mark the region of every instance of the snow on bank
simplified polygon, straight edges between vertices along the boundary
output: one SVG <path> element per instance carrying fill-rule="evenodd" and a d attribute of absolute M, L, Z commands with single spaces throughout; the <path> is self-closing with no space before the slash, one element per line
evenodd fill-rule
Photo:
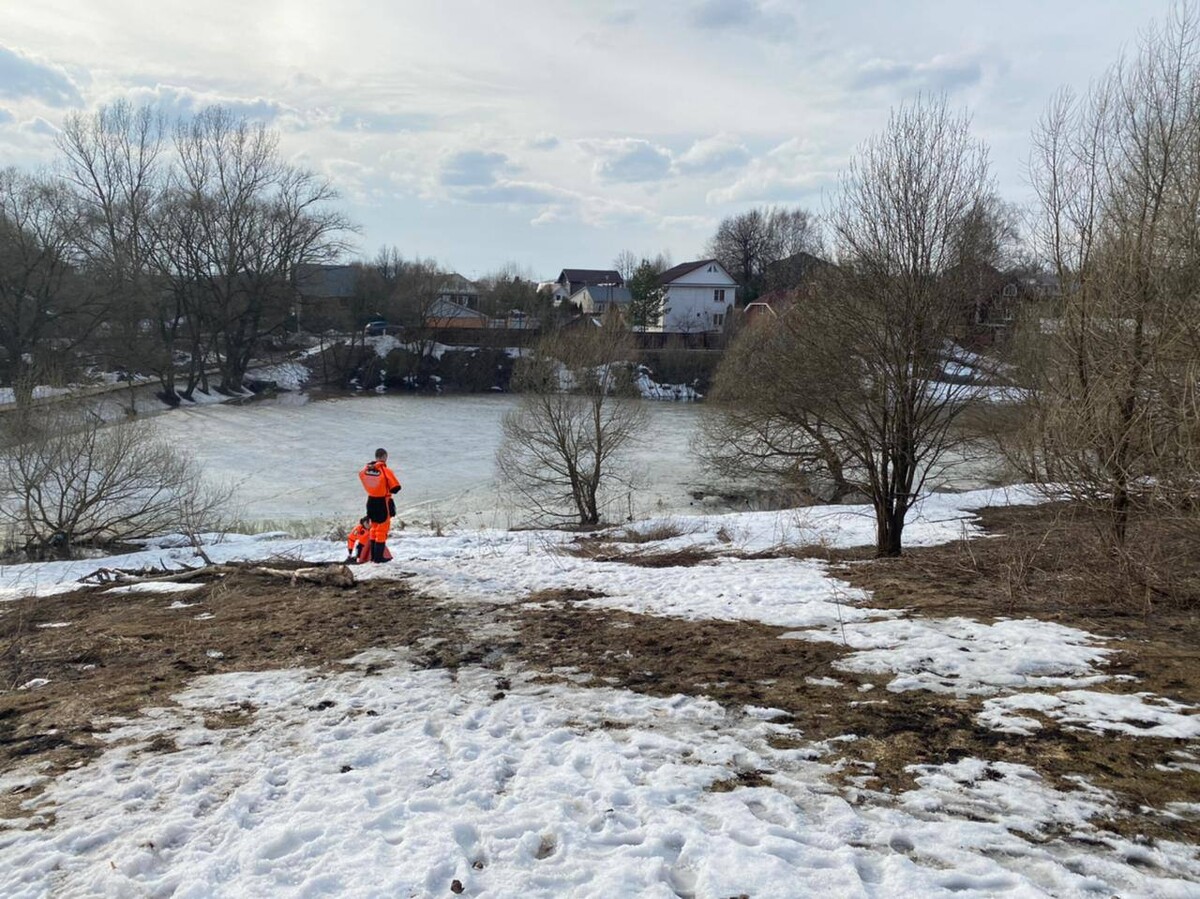
<path fill-rule="evenodd" d="M 278 389 L 288 391 L 300 391 L 311 380 L 312 374 L 308 367 L 299 362 L 286 362 L 273 365 L 252 368 L 247 373 L 247 377 L 251 380 L 275 383 Z"/>
<path fill-rule="evenodd" d="M 691 385 L 683 384 L 661 384 L 653 380 L 648 369 L 638 366 L 634 383 L 641 397 L 645 399 L 679 401 L 696 401 L 702 399 L 702 395 L 697 392 Z"/>
<path fill-rule="evenodd" d="M 532 590 L 571 586 L 575 577 L 589 577 L 599 568 L 607 573 L 596 581 L 602 590 L 615 574 L 635 578 L 627 584 L 638 588 L 637 578 L 664 577 L 648 570 L 571 558 L 555 552 L 575 535 L 560 531 L 512 531 L 479 529 L 454 532 L 442 538 L 427 532 L 393 532 L 391 546 L 398 563 L 388 568 L 359 570 L 360 576 L 387 577 L 398 568 L 419 572 L 423 588 L 459 599 L 519 599 Z M 679 530 L 682 536 L 653 546 L 658 550 L 694 546 L 725 552 L 755 553 L 791 545 L 859 546 L 874 543 L 874 516 L 869 506 L 818 506 L 778 511 L 658 518 L 635 524 L 639 530 L 665 526 Z M 79 579 L 102 568 L 178 568 L 199 564 L 187 538 L 167 535 L 148 542 L 144 550 L 105 558 L 0 566 L 0 600 L 74 590 Z M 907 546 L 937 545 L 980 533 L 972 510 L 991 505 L 1034 504 L 1041 495 L 1032 487 L 1011 487 L 952 494 L 932 494 L 917 505 L 904 534 Z M 206 543 L 206 551 L 215 563 L 278 558 L 332 561 L 344 559 L 344 545 L 320 539 L 293 539 L 277 532 L 257 535 L 213 535 Z M 817 562 L 765 566 L 752 571 L 765 587 L 794 577 L 801 569 L 824 570 Z M 724 586 L 714 582 L 714 589 L 696 582 L 694 598 L 724 613 L 730 605 Z M 804 622 L 782 618 L 774 623 L 801 626 Z M 667 569 L 677 576 L 686 569 Z"/>
<path fill-rule="evenodd" d="M 788 728 L 689 697 L 653 698 L 603 687 L 545 686 L 512 671 L 504 693 L 496 693 L 498 672 L 469 667 L 457 671 L 411 669 L 401 655 L 372 650 L 353 661 L 363 667 L 330 677 L 299 669 L 202 677 L 178 698 L 181 708 L 152 710 L 106 735 L 112 747 L 90 765 L 67 773 L 29 804 L 37 814 L 56 818 L 47 828 L 0 831 L 0 891 L 10 897 L 118 895 L 229 896 L 444 896 L 616 897 L 621 896 L 882 896 L 1191 895 L 1200 867 L 1189 848 L 1164 842 L 1152 849 L 1095 831 L 1087 822 L 1110 808 L 1109 798 L 1095 789 L 1056 792 L 1025 767 L 972 760 L 919 770 L 919 788 L 901 795 L 895 805 L 853 805 L 830 789 L 819 749 L 776 750 L 767 741 Z M 245 728 L 208 730 L 203 715 L 243 703 L 255 710 Z M 765 786 L 713 792 L 713 784 L 764 771 Z M 1064 827 L 1079 838 L 1070 844 L 1052 839 Z M 166 740 L 179 747 L 174 753 L 149 748 Z M 23 778 L 9 775 L 2 786 L 18 790 Z"/>
<path fill-rule="evenodd" d="M 43 385 L 37 385 L 32 390 L 33 399 L 40 399 L 64 395 L 81 388 L 75 387 L 60 388 Z M 12 387 L 0 387 L 0 405 L 9 405 L 16 402 L 15 392 Z"/>

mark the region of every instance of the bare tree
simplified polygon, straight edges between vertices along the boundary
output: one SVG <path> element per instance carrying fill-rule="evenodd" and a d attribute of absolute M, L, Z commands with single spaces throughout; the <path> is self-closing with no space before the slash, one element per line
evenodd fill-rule
<path fill-rule="evenodd" d="M 174 353 L 183 312 L 157 276 L 157 240 L 168 165 L 165 118 L 148 106 L 136 108 L 123 99 L 89 114 L 73 113 L 66 118 L 57 142 L 64 159 L 64 175 L 79 201 L 84 225 L 79 231 L 78 244 L 89 275 L 105 297 L 105 329 L 111 362 L 122 367 L 153 372 L 159 377 L 165 398 L 174 398 Z"/>
<path fill-rule="evenodd" d="M 158 438 L 149 422 L 125 421 L 108 426 L 93 414 L 68 412 L 48 417 L 23 415 L 8 437 L 0 459 L 9 494 L 0 501 L 0 517 L 18 537 L 26 552 L 37 557 L 47 553 L 69 556 L 81 545 L 104 545 L 176 531 L 185 526 L 194 533 L 205 529 L 205 522 L 220 511 L 229 493 L 206 488 L 189 456 Z"/>
<path fill-rule="evenodd" d="M 292 308 L 295 297 L 294 277 L 298 265 L 331 261 L 342 249 L 341 237 L 351 226 L 330 204 L 336 195 L 329 183 L 312 173 L 289 165 L 280 160 L 277 136 L 260 124 L 252 124 L 217 106 L 176 127 L 175 146 L 180 162 L 170 193 L 170 219 L 163 243 L 168 254 L 167 267 L 177 293 L 199 301 L 189 312 L 200 320 L 221 373 L 221 389 L 238 392 L 250 361 L 265 336 L 281 328 Z"/>
<path fill-rule="evenodd" d="M 801 208 L 764 207 L 755 209 L 723 219 L 709 244 L 708 252 L 731 273 L 741 286 L 743 298 L 752 300 L 763 288 L 769 266 L 802 252 L 817 253 L 821 249 L 822 241 L 816 220 L 809 212 Z"/>
<path fill-rule="evenodd" d="M 51 180 L 30 176 L 11 168 L 0 170 L 0 346 L 6 354 L 5 365 L 9 382 L 14 386 L 18 402 L 29 401 L 37 374 L 37 355 L 52 336 L 58 340 L 60 350 L 87 332 L 88 298 L 76 273 L 74 246 L 79 227 L 78 209 L 69 194 Z"/>
<path fill-rule="evenodd" d="M 952 113 L 944 100 L 923 99 L 894 111 L 885 130 L 865 143 L 842 178 L 840 196 L 829 217 L 836 243 L 838 265 L 824 268 L 814 277 L 808 302 L 796 304 L 765 336 L 748 327 L 738 339 L 739 350 L 730 354 L 732 367 L 722 372 L 720 393 L 736 407 L 726 421 L 752 460 L 757 455 L 804 475 L 823 474 L 840 494 L 852 486 L 870 498 L 876 515 L 876 551 L 881 555 L 900 555 L 907 512 L 957 439 L 951 426 L 963 409 L 970 387 L 939 381 L 947 345 L 961 327 L 963 298 L 957 264 L 972 214 L 990 193 L 986 149 L 971 137 L 966 117 Z"/>
<path fill-rule="evenodd" d="M 1063 90 L 1053 99 L 1034 137 L 1030 177 L 1039 194 L 1039 245 L 1054 267 L 1060 287 L 1055 318 L 1026 328 L 1023 359 L 1035 386 L 1025 458 L 1030 476 L 1064 485 L 1078 498 L 1108 512 L 1113 548 L 1123 553 L 1133 513 L 1160 505 L 1183 513 L 1195 508 L 1200 491 L 1200 387 L 1200 300 L 1194 287 L 1200 270 L 1200 226 L 1196 216 L 1200 187 L 1200 18 L 1192 7 L 1178 7 L 1165 27 L 1144 34 L 1135 58 L 1116 66 L 1082 98 Z"/>
<path fill-rule="evenodd" d="M 531 511 L 541 518 L 564 520 L 572 517 L 584 526 L 599 524 L 609 487 L 626 482 L 622 454 L 642 431 L 646 410 L 634 396 L 629 360 L 633 353 L 626 330 L 615 322 L 607 321 L 600 327 L 565 330 L 543 339 L 531 358 L 523 360 L 514 377 L 514 386 L 523 393 L 520 407 L 506 415 L 503 425 L 503 441 L 496 457 L 500 474 Z"/>
<path fill-rule="evenodd" d="M 624 281 L 628 283 L 633 276 L 639 262 L 639 257 L 632 250 L 624 249 L 617 254 L 612 263 L 613 269 L 619 273 Z"/>
<path fill-rule="evenodd" d="M 826 427 L 822 417 L 794 399 L 817 383 L 821 373 L 811 369 L 802 344 L 791 331 L 806 326 L 803 316 L 786 317 L 779 327 L 762 323 L 745 329 L 725 352 L 708 401 L 714 410 L 705 416 L 693 442 L 693 450 L 716 475 L 733 482 L 751 479 L 835 503 L 855 492 L 859 485 L 851 481 L 847 470 L 852 464 L 833 429 Z"/>

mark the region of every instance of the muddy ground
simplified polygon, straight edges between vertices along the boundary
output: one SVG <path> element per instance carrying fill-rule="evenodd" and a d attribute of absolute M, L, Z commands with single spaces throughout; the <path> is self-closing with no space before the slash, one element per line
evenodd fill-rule
<path fill-rule="evenodd" d="M 246 570 L 235 570 L 187 593 L 109 595 L 97 589 L 0 605 L 0 772 L 36 765 L 51 775 L 82 763 L 103 748 L 98 736 L 114 718 L 133 717 L 142 707 L 164 705 L 196 675 L 278 667 L 330 667 L 368 647 L 414 647 L 416 663 L 435 667 L 517 663 L 555 679 L 565 667 L 593 674 L 605 684 L 656 695 L 701 694 L 734 708 L 747 704 L 785 709 L 806 743 L 855 733 L 857 740 L 831 744 L 844 758 L 840 786 L 861 799 L 862 788 L 894 794 L 914 786 L 908 765 L 953 762 L 966 756 L 1027 764 L 1065 790 L 1076 774 L 1119 797 L 1120 812 L 1099 825 L 1126 836 L 1200 842 L 1200 822 L 1160 814 L 1169 802 L 1195 802 L 1200 795 L 1200 773 L 1178 765 L 1200 749 L 1178 740 L 1091 734 L 1042 719 L 1043 729 L 1028 737 L 997 733 L 974 722 L 982 700 L 922 693 L 859 692 L 863 683 L 885 684 L 884 677 L 848 674 L 833 667 L 845 648 L 833 643 L 778 639 L 785 629 L 745 622 L 689 621 L 588 608 L 586 592 L 564 591 L 509 598 L 508 604 L 463 606 L 418 596 L 401 581 L 368 581 L 349 588 L 290 583 Z M 1039 521 L 1056 512 L 1041 508 L 987 510 L 982 518 L 993 539 L 909 551 L 902 559 L 868 560 L 863 552 L 825 554 L 840 576 L 875 593 L 874 605 L 909 609 L 922 616 L 1044 617 L 1115 639 L 1120 650 L 1108 673 L 1137 675 L 1138 682 L 1114 682 L 1094 689 L 1154 693 L 1191 705 L 1200 703 L 1200 645 L 1196 607 L 1159 596 L 1149 614 L 1138 604 L 1083 589 L 1094 566 L 1081 557 L 1073 565 L 1054 546 L 1074 547 L 1081 539 L 1064 530 L 1041 563 L 1021 562 L 1017 589 L 1014 558 L 1025 560 Z M 640 545 L 626 548 L 630 564 L 704 564 L 705 553 L 664 560 Z M 0 817 L 16 816 L 29 791 L 0 797 Z M 769 782 L 770 772 L 745 772 L 730 788 Z M 595 557 L 621 561 L 620 545 L 588 550 Z M 209 726 L 230 728 L 246 720 L 234 712 Z M 814 686 L 806 679 L 833 677 L 841 687 Z M 14 689 L 36 677 L 50 681 L 42 687 Z M 167 608 L 177 602 L 195 603 L 186 609 Z"/>

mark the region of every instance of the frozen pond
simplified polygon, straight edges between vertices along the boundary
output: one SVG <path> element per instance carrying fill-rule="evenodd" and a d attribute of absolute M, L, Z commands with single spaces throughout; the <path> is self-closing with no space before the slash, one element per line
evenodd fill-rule
<path fill-rule="evenodd" d="M 198 457 L 208 477 L 237 483 L 242 520 L 259 528 L 278 528 L 300 533 L 319 533 L 333 523 L 345 527 L 362 514 L 363 493 L 356 474 L 379 445 L 385 447 L 405 489 L 397 496 L 398 517 L 410 522 L 506 527 L 523 521 L 520 513 L 504 507 L 495 482 L 494 457 L 500 440 L 502 416 L 520 400 L 508 395 L 419 396 L 415 395 L 365 395 L 313 400 L 303 394 L 286 394 L 247 405 L 212 405 L 177 409 L 155 418 L 163 434 Z M 649 423 L 642 441 L 632 454 L 632 472 L 644 489 L 612 498 L 621 518 L 665 512 L 699 511 L 691 491 L 703 489 L 706 479 L 690 456 L 689 441 L 705 408 L 698 404 L 649 402 Z"/>
<path fill-rule="evenodd" d="M 502 416 L 520 401 L 512 395 L 359 395 L 320 399 L 289 393 L 245 405 L 219 404 L 180 408 L 154 418 L 164 435 L 197 456 L 209 478 L 236 483 L 239 526 L 261 531 L 279 529 L 298 535 L 322 534 L 333 526 L 348 527 L 363 511 L 363 494 L 356 475 L 379 445 L 387 448 L 404 487 L 397 500 L 399 518 L 425 526 L 508 527 L 525 523 L 526 517 L 503 498 L 496 485 L 494 457 L 500 440 Z M 719 482 L 702 468 L 690 452 L 690 441 L 707 409 L 703 404 L 648 402 L 648 424 L 639 444 L 632 450 L 628 470 L 639 489 L 609 496 L 608 520 L 732 510 L 718 495 L 737 491 L 737 486 Z M 970 489 L 986 485 L 985 466 L 969 462 L 938 478 L 942 486 Z"/>

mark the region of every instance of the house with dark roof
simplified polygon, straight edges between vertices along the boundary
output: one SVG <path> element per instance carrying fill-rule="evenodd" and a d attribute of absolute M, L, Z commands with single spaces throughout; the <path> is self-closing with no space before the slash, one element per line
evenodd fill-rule
<path fill-rule="evenodd" d="M 438 288 L 437 299 L 457 304 L 472 310 L 479 310 L 480 293 L 477 285 L 457 272 L 447 275 Z"/>
<path fill-rule="evenodd" d="M 625 283 L 620 273 L 614 270 L 563 269 L 554 283 L 553 294 L 556 304 L 568 299 L 585 287 L 624 287 Z"/>
<path fill-rule="evenodd" d="M 660 274 L 657 283 L 662 293 L 662 310 L 658 326 L 647 329 L 667 333 L 685 333 L 718 332 L 723 330 L 736 301 L 737 282 L 717 260 L 710 259 L 683 263 Z"/>
<path fill-rule="evenodd" d="M 766 265 L 764 272 L 764 287 L 766 291 L 791 291 L 807 286 L 816 276 L 833 267 L 832 263 L 810 253 L 802 251 Z"/>
<path fill-rule="evenodd" d="M 296 317 L 308 329 L 321 329 L 333 326 L 349 324 L 350 308 L 356 292 L 359 269 L 356 265 L 302 264 L 295 269 L 295 283 L 298 299 L 295 310 Z"/>

